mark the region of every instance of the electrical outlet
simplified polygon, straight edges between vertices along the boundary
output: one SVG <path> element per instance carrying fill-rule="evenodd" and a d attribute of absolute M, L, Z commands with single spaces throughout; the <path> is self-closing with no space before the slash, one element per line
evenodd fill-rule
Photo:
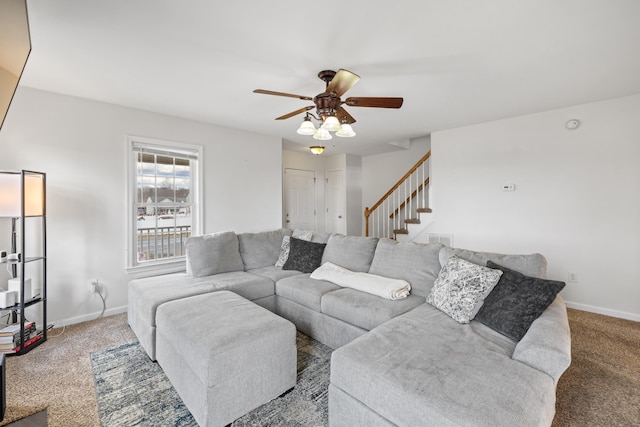
<path fill-rule="evenodd" d="M 579 281 L 577 279 L 576 273 L 573 272 L 569 272 L 568 275 L 568 281 L 571 282 L 575 282 Z"/>
<path fill-rule="evenodd" d="M 95 279 L 90 279 L 88 282 L 88 287 L 87 289 L 88 293 L 94 293 L 98 291 L 99 282 L 97 278 Z"/>

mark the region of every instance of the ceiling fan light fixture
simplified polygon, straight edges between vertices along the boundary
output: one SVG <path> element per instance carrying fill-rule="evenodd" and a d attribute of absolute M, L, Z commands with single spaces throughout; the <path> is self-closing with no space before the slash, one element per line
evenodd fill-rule
<path fill-rule="evenodd" d="M 324 146 L 311 146 L 309 148 L 312 154 L 317 155 L 322 154 L 325 148 Z"/>
<path fill-rule="evenodd" d="M 335 115 L 331 115 L 326 118 L 323 123 L 321 127 L 325 129 L 328 131 L 336 131 L 340 130 L 340 123 L 336 116 Z"/>
<path fill-rule="evenodd" d="M 346 124 L 348 123 L 343 123 L 341 126 L 340 130 L 338 130 L 335 134 L 336 136 L 341 137 L 352 137 L 356 135 L 351 126 L 352 125 Z"/>
<path fill-rule="evenodd" d="M 334 132 L 339 137 L 352 137 L 357 136 L 350 125 L 357 121 L 342 107 L 343 103 L 349 107 L 360 107 L 398 109 L 403 106 L 403 97 L 349 97 L 344 100 L 340 99 L 351 87 L 359 81 L 360 77 L 356 74 L 344 69 L 340 69 L 336 72 L 332 70 L 319 71 L 318 76 L 325 84 L 325 91 L 313 97 L 261 89 L 254 89 L 254 93 L 294 98 L 307 101 L 313 101 L 313 105 L 306 106 L 276 118 L 276 120 L 284 120 L 300 114 L 305 114 L 305 118 L 297 130 L 299 135 L 313 135 L 314 139 L 323 141 L 332 139 L 330 132 Z M 309 111 L 315 109 L 315 114 Z"/>
<path fill-rule="evenodd" d="M 332 139 L 332 137 L 328 130 L 323 128 L 324 127 L 319 127 L 316 131 L 313 136 L 314 139 L 319 140 L 328 140 Z"/>
<path fill-rule="evenodd" d="M 307 116 L 300 125 L 301 126 L 297 129 L 297 133 L 301 135 L 314 135 L 316 131 L 316 130 L 315 126 L 309 117 Z"/>

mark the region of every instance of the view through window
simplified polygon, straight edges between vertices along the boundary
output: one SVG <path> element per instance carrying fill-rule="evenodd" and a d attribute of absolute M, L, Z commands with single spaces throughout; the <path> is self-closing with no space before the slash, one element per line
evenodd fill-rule
<path fill-rule="evenodd" d="M 198 151 L 179 149 L 173 150 L 167 147 L 134 142 L 132 146 L 135 166 L 135 199 L 134 203 L 135 225 L 135 256 L 134 265 L 138 265 L 165 260 L 174 260 L 185 256 L 185 243 L 187 238 L 197 232 L 194 221 L 197 198 L 196 194 Z"/>

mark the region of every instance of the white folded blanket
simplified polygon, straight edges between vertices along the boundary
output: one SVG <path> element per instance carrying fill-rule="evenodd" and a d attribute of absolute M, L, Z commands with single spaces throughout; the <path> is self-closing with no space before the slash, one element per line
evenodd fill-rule
<path fill-rule="evenodd" d="M 326 262 L 315 270 L 310 276 L 312 279 L 325 280 L 336 284 L 372 294 L 387 299 L 394 300 L 406 298 L 410 294 L 411 286 L 406 280 L 394 279 L 372 274 L 358 272 L 354 272 L 332 263 Z"/>

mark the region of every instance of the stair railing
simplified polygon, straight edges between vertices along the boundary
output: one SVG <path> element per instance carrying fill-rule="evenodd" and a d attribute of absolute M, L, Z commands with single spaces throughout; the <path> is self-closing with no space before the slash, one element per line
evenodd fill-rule
<path fill-rule="evenodd" d="M 417 212 L 430 212 L 428 205 L 429 163 L 431 152 L 429 151 L 379 200 L 370 208 L 366 207 L 364 211 L 365 221 L 365 236 L 383 237 L 394 238 L 396 234 L 406 232 L 405 220 L 417 219 Z"/>

